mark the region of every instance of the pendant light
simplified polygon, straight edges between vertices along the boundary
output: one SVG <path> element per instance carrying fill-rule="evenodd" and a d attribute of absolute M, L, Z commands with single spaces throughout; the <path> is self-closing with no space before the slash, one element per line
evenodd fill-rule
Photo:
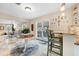
<path fill-rule="evenodd" d="M 61 12 L 61 16 L 64 17 L 65 15 L 65 3 L 62 3 L 61 6 L 60 10 Z"/>

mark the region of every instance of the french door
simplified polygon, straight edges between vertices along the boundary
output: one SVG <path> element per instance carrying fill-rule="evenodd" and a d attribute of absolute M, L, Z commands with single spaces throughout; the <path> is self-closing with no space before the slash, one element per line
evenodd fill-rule
<path fill-rule="evenodd" d="M 37 22 L 37 39 L 44 40 L 42 41 L 47 41 L 48 37 L 47 39 L 47 34 L 46 30 L 49 25 L 49 21 L 46 21 L 42 22 Z"/>

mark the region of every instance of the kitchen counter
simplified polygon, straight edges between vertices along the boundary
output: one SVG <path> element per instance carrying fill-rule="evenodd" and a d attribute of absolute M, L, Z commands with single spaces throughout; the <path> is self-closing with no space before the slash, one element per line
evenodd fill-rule
<path fill-rule="evenodd" d="M 63 56 L 74 56 L 74 44 L 75 36 L 70 34 L 63 34 Z"/>

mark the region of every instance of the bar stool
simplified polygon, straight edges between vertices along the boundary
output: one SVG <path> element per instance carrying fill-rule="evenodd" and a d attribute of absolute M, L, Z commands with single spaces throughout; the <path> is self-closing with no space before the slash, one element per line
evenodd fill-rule
<path fill-rule="evenodd" d="M 53 31 L 51 30 L 47 30 L 48 40 L 47 55 L 48 57 L 49 55 L 49 53 L 54 53 L 61 56 L 63 55 L 63 38 L 62 33 L 53 33 Z M 53 48 L 60 50 L 59 51 L 59 52 L 54 51 Z M 60 35 L 57 37 L 54 35 L 56 34 Z M 55 45 L 58 44 L 60 45 Z"/>

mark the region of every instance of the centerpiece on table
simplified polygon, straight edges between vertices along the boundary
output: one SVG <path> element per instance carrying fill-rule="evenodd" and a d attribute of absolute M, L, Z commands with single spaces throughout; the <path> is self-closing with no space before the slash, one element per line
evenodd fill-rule
<path fill-rule="evenodd" d="M 30 29 L 29 28 L 25 28 L 21 31 L 22 33 L 22 38 L 28 38 L 33 37 L 33 34 L 30 33 Z"/>

